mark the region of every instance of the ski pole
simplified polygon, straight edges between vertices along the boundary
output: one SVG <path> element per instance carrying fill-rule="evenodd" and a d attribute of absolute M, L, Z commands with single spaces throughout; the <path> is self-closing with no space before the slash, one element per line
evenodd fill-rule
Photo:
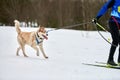
<path fill-rule="evenodd" d="M 97 22 L 96 25 L 100 27 L 100 28 L 106 32 L 110 33 L 104 28 L 104 27 Z M 109 43 L 110 42 L 110 38 L 108 38 Z"/>
<path fill-rule="evenodd" d="M 106 39 L 100 32 L 96 26 L 96 28 L 101 37 L 107 42 L 111 45 L 112 45 L 116 47 L 116 45 L 115 45 L 110 42 L 110 38 Z M 101 25 L 97 22 L 95 24 L 103 30 L 108 33 L 110 32 L 108 31 Z"/>
<path fill-rule="evenodd" d="M 108 32 L 104 27 L 97 22 L 96 21 L 96 25 L 106 32 Z"/>

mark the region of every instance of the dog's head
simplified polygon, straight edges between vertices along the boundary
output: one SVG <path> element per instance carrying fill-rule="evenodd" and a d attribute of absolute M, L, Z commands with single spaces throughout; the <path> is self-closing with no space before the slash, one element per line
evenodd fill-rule
<path fill-rule="evenodd" d="M 20 22 L 18 20 L 14 20 L 15 26 L 20 26 Z"/>
<path fill-rule="evenodd" d="M 46 27 L 40 26 L 37 32 L 39 37 L 43 39 L 47 39 L 46 40 L 48 39 L 47 35 L 48 36 L 46 31 L 45 28 Z"/>

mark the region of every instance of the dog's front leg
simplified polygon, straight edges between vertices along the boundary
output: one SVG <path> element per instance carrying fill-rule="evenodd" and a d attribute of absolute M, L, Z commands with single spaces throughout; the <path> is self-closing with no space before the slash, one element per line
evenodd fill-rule
<path fill-rule="evenodd" d="M 30 46 L 38 52 L 36 53 L 38 57 L 39 55 L 39 49 L 35 46 Z"/>
<path fill-rule="evenodd" d="M 43 49 L 43 45 L 42 42 L 39 46 L 40 49 L 43 55 L 46 59 L 48 58 L 45 53 Z"/>
<path fill-rule="evenodd" d="M 22 48 L 23 53 L 24 57 L 28 57 L 25 53 L 25 46 L 20 47 Z"/>

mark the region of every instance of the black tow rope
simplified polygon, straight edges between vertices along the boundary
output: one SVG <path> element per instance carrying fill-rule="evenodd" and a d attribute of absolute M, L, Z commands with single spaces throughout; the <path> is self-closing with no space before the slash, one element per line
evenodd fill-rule
<path fill-rule="evenodd" d="M 108 33 L 110 32 L 108 31 L 101 25 L 97 22 L 95 23 L 96 25 L 96 29 L 101 37 L 107 42 L 111 45 L 116 47 L 116 45 L 112 44 L 109 40 L 104 37 L 99 30 L 98 27 L 102 29 L 104 31 Z"/>
<path fill-rule="evenodd" d="M 57 28 L 50 30 L 47 31 L 47 33 L 51 32 L 52 31 L 63 29 L 67 29 L 72 28 L 74 27 L 83 25 L 93 23 L 91 21 L 89 22 L 83 23 L 72 25 L 68 26 L 64 26 L 61 28 Z"/>

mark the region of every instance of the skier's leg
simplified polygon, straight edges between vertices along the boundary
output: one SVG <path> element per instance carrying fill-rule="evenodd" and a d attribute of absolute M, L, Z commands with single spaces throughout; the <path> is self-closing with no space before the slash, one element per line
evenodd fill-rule
<path fill-rule="evenodd" d="M 109 25 L 111 34 L 113 41 L 112 43 L 113 45 L 111 45 L 109 56 L 108 61 L 107 63 L 111 65 L 117 65 L 114 61 L 114 55 L 116 48 L 118 46 L 119 38 L 119 33 L 118 28 L 114 22 L 109 22 Z M 114 45 L 117 45 L 115 46 Z"/>
<path fill-rule="evenodd" d="M 119 49 L 118 60 L 118 64 L 120 67 L 120 31 L 119 33 Z"/>

